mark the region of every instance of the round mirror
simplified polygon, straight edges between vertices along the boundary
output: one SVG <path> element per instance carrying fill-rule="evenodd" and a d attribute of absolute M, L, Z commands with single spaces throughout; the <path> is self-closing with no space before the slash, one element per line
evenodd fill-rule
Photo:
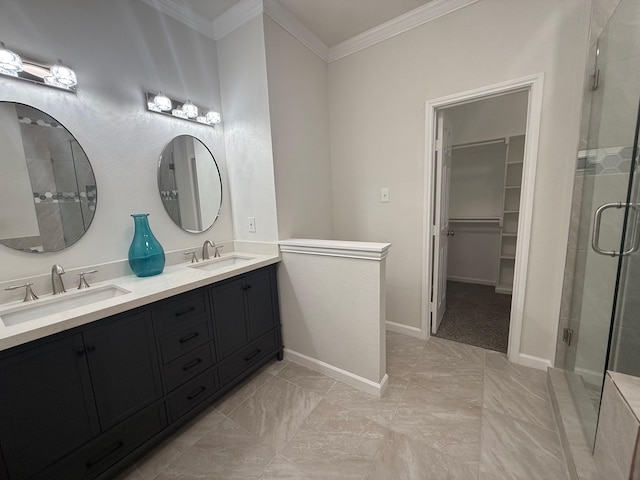
<path fill-rule="evenodd" d="M 167 212 L 174 222 L 185 231 L 192 233 L 198 233 L 208 230 L 214 223 L 218 217 L 222 201 L 222 184 L 218 166 L 213 156 L 204 143 L 194 137 L 187 135 L 182 135 L 174 138 L 163 150 L 159 164 L 158 173 L 158 185 L 163 204 Z"/>
<path fill-rule="evenodd" d="M 74 244 L 87 230 L 93 218 L 97 200 L 96 181 L 92 168 L 84 151 L 75 138 L 56 120 L 42 111 L 26 105 L 12 102 L 0 102 L 0 197 L 2 206 L 0 210 L 0 243 L 17 250 L 34 253 L 55 252 Z"/>

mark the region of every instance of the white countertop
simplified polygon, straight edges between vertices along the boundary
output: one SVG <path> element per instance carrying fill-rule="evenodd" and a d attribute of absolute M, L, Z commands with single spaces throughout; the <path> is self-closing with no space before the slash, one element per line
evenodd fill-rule
<path fill-rule="evenodd" d="M 137 277 L 133 274 L 93 284 L 90 288 L 111 285 L 127 290 L 129 293 L 83 306 L 41 317 L 11 326 L 6 326 L 2 321 L 2 313 L 27 304 L 17 301 L 0 305 L 0 351 L 31 341 L 139 307 L 182 293 L 251 271 L 280 261 L 280 254 L 262 254 L 234 252 L 221 257 L 234 255 L 251 257 L 251 259 L 239 264 L 208 271 L 190 267 L 185 263 L 166 267 L 161 274 L 149 277 Z M 33 305 L 51 298 L 51 294 L 34 301 Z M 72 295 L 77 291 L 70 289 L 64 295 Z"/>

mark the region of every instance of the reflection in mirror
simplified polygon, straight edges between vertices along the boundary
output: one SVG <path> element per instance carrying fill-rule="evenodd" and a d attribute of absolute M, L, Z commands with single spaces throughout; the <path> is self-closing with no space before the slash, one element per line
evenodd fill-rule
<path fill-rule="evenodd" d="M 72 135 L 58 121 L 41 111 L 26 105 L 9 102 L 0 102 L 0 197 L 2 206 L 0 210 L 0 243 L 17 250 L 34 253 L 53 252 L 61 250 L 76 242 L 87 230 L 93 218 L 97 200 L 96 182 L 92 168 L 84 151 Z"/>
<path fill-rule="evenodd" d="M 158 175 L 159 190 L 165 209 L 174 222 L 185 231 L 192 233 L 202 232 L 210 228 L 218 217 L 222 200 L 222 188 L 220 172 L 213 156 L 206 146 L 197 138 L 187 135 L 181 135 L 173 139 L 163 150 L 159 164 Z"/>

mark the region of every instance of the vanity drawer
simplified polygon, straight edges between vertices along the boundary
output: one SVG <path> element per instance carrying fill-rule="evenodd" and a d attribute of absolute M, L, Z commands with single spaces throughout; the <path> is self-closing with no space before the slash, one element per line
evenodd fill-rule
<path fill-rule="evenodd" d="M 220 366 L 220 381 L 222 386 L 232 381 L 244 372 L 252 365 L 269 354 L 274 353 L 277 347 L 277 338 L 276 331 L 272 331 L 253 342 L 236 354 L 231 357 Z"/>
<path fill-rule="evenodd" d="M 164 402 L 149 407 L 108 431 L 82 448 L 36 476 L 33 480 L 83 480 L 89 478 L 93 478 L 123 458 L 167 426 L 167 416 Z"/>
<path fill-rule="evenodd" d="M 217 389 L 218 382 L 216 378 L 215 369 L 212 368 L 202 373 L 170 395 L 168 401 L 171 420 L 175 421 L 190 410 L 211 396 Z"/>
<path fill-rule="evenodd" d="M 168 299 L 169 300 L 160 303 L 152 309 L 152 316 L 157 329 L 161 337 L 168 334 L 176 330 L 180 330 L 188 326 L 207 321 L 209 317 L 206 305 L 206 297 L 204 291 L 199 291 L 192 294 L 182 295 Z"/>
<path fill-rule="evenodd" d="M 211 337 L 209 323 L 203 322 L 195 325 L 190 325 L 183 329 L 168 334 L 160 339 L 161 350 L 164 365 L 169 363 L 184 354 L 209 341 Z"/>
<path fill-rule="evenodd" d="M 164 367 L 164 377 L 167 391 L 173 390 L 191 378 L 208 368 L 213 364 L 213 356 L 211 348 L 211 344 L 206 344 L 180 357 Z"/>

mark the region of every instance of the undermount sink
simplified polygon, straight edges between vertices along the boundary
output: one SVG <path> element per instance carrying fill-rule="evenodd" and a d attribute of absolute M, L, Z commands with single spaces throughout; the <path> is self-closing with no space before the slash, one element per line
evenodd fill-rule
<path fill-rule="evenodd" d="M 114 285 L 106 285 L 95 287 L 85 290 L 79 290 L 68 292 L 63 294 L 39 299 L 32 302 L 24 303 L 6 310 L 0 310 L 0 318 L 5 326 L 12 326 L 36 319 L 45 316 L 58 313 L 130 293 L 129 291 Z"/>
<path fill-rule="evenodd" d="M 189 264 L 188 267 L 207 271 L 211 271 L 219 269 L 244 263 L 254 259 L 252 257 L 232 254 L 227 256 L 204 261 L 199 263 Z"/>

